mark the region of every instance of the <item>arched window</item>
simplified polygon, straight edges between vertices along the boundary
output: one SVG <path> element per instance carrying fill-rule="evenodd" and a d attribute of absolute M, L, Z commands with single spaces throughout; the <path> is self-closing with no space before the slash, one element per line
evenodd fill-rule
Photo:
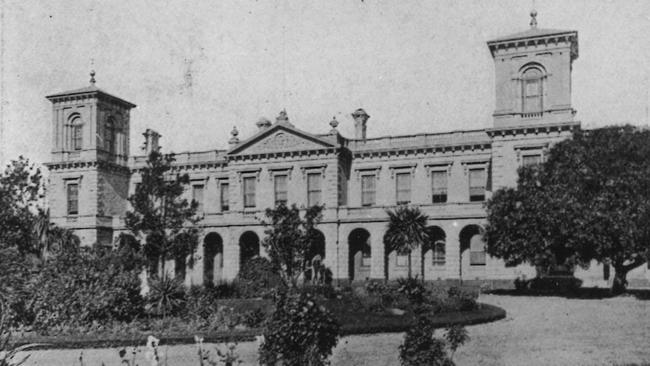
<path fill-rule="evenodd" d="M 543 111 L 543 79 L 544 73 L 539 67 L 527 67 L 522 74 L 522 95 L 523 99 L 522 103 L 523 107 L 523 113 L 538 113 Z"/>
<path fill-rule="evenodd" d="M 114 154 L 115 152 L 115 136 L 116 126 L 115 121 L 113 117 L 109 117 L 106 124 L 104 140 L 105 148 L 109 153 Z"/>
<path fill-rule="evenodd" d="M 481 234 L 476 234 L 471 237 L 470 242 L 470 265 L 486 265 L 485 243 Z"/>
<path fill-rule="evenodd" d="M 67 135 L 68 143 L 69 148 L 73 150 L 81 150 L 83 145 L 83 124 L 81 118 L 79 114 L 75 113 L 70 116 L 66 127 L 67 131 Z"/>

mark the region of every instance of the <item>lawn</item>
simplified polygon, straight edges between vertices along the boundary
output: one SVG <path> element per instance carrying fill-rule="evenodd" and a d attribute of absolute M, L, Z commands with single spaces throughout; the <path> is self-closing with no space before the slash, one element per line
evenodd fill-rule
<path fill-rule="evenodd" d="M 648 365 L 650 361 L 650 348 L 647 343 L 650 338 L 650 302 L 631 297 L 621 297 L 601 299 L 569 299 L 558 297 L 541 297 L 481 295 L 479 301 L 499 306 L 507 310 L 507 319 L 468 327 L 471 340 L 460 348 L 454 359 L 458 365 L 478 365 L 495 366 L 598 365 L 639 366 Z M 398 366 L 397 350 L 403 339 L 403 333 L 348 336 L 341 338 L 332 358 L 332 365 Z M 35 352 L 26 365 L 69 365 L 78 364 L 79 350 L 49 350 Z M 171 366 L 195 365 L 195 348 L 189 345 L 164 348 Z M 84 350 L 86 365 L 99 365 L 102 360 L 108 365 L 118 364 L 117 349 Z M 257 345 L 253 342 L 240 343 L 238 348 L 245 365 L 255 365 Z"/>

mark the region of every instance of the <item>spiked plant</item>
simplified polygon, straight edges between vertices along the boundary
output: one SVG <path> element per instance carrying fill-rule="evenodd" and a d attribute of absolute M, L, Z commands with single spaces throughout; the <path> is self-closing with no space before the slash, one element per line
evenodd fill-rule
<path fill-rule="evenodd" d="M 386 210 L 389 217 L 388 228 L 384 238 L 384 243 L 389 251 L 395 250 L 400 254 L 408 254 L 408 277 L 412 278 L 412 273 L 411 252 L 419 247 L 423 246 L 430 240 L 427 228 L 427 224 L 428 216 L 422 213 L 418 207 L 412 207 L 404 205 L 400 205 L 394 210 Z"/>

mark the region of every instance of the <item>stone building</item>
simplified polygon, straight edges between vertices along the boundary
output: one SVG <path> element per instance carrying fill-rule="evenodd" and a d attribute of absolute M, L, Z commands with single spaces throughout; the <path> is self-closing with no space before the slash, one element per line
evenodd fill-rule
<path fill-rule="evenodd" d="M 228 150 L 214 150 L 176 154 L 176 170 L 190 175 L 191 183 L 186 196 L 198 201 L 203 215 L 201 244 L 196 254 L 197 262 L 187 273 L 186 283 L 216 282 L 235 278 L 243 261 L 261 252 L 260 243 L 265 229 L 256 218 L 265 209 L 280 201 L 305 206 L 325 204 L 323 219 L 318 228 L 322 234 L 316 250 L 337 279 L 363 280 L 406 276 L 408 257 L 386 252 L 382 239 L 387 227 L 386 209 L 404 203 L 416 205 L 429 217 L 432 242 L 412 254 L 413 271 L 427 280 L 511 280 L 520 275 L 533 276 L 535 271 L 527 265 L 509 269 L 499 260 L 486 255 L 480 229 L 486 218 L 484 203 L 494 190 L 515 184 L 518 166 L 542 162 L 550 145 L 569 136 L 580 126 L 571 103 L 571 71 L 578 54 L 578 35 L 576 31 L 539 29 L 532 12 L 531 28 L 523 32 L 491 40 L 487 44 L 495 65 L 496 97 L 492 127 L 485 129 L 368 138 L 365 131 L 373 125 L 369 114 L 361 108 L 353 112 L 355 137 L 344 137 L 337 131 L 338 121 L 330 121 L 331 131 L 326 134 L 313 134 L 300 129 L 300 121 L 292 121 L 284 110 L 273 122 L 263 119 L 257 122 L 258 133 L 242 139 L 234 127 Z M 129 156 L 130 111 L 135 105 L 97 88 L 93 76 L 89 87 L 47 96 L 53 106 L 53 135 L 48 196 L 52 219 L 59 225 L 73 229 L 85 244 L 111 244 L 117 233 L 124 230 L 123 216 L 128 208 L 127 198 L 140 180 L 139 169 L 145 165 L 146 156 Z M 159 135 L 154 130 L 146 130 L 146 151 L 157 148 Z M 603 269 L 595 266 L 584 276 L 596 283 L 603 282 Z M 645 267 L 638 276 L 648 278 Z"/>

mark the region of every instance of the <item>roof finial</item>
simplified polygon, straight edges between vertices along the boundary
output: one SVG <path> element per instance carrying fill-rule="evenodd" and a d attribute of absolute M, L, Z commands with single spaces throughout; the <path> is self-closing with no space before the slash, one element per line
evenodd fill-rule
<path fill-rule="evenodd" d="M 95 78 L 95 74 L 96 74 L 94 69 L 90 71 L 90 77 L 91 75 L 90 82 L 93 86 L 94 85 L 96 81 Z"/>
<path fill-rule="evenodd" d="M 533 8 L 531 11 L 530 15 L 531 17 L 530 25 L 532 29 L 536 29 L 537 27 L 537 22 L 536 18 L 537 14 L 536 10 Z"/>

